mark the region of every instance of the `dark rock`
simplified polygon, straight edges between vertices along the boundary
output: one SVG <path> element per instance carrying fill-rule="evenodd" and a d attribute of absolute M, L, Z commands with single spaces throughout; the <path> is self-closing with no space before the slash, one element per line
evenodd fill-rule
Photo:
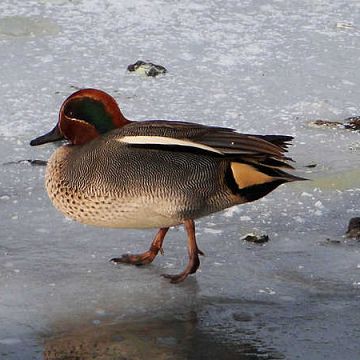
<path fill-rule="evenodd" d="M 251 234 L 247 234 L 246 236 L 242 238 L 242 240 L 258 244 L 262 244 L 268 242 L 269 240 L 269 236 L 265 234 L 261 235 Z"/>
<path fill-rule="evenodd" d="M 127 70 L 130 72 L 135 72 L 146 75 L 146 76 L 155 77 L 160 74 L 164 74 L 168 71 L 167 70 L 164 66 L 154 64 L 150 62 L 145 62 L 139 59 L 136 63 L 128 65 Z"/>
<path fill-rule="evenodd" d="M 347 129 L 355 131 L 360 131 L 360 116 L 353 116 L 355 117 L 350 117 L 344 120 L 345 122 L 344 127 Z"/>
<path fill-rule="evenodd" d="M 316 127 L 333 128 L 338 128 L 344 125 L 341 122 L 325 120 L 319 119 L 320 120 L 316 120 L 309 122 L 310 126 Z"/>
<path fill-rule="evenodd" d="M 355 116 L 344 119 L 343 122 L 336 121 L 322 120 L 322 119 L 311 121 L 310 120 L 309 125 L 313 127 L 328 128 L 332 128 L 345 129 L 355 131 L 360 131 L 360 116 Z"/>
<path fill-rule="evenodd" d="M 350 238 L 354 238 L 360 240 L 360 217 L 355 217 L 350 220 L 346 234 L 347 237 Z"/>

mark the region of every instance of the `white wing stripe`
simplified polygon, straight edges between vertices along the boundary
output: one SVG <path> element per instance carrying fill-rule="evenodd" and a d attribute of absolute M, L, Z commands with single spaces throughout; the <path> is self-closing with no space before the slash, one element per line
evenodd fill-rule
<path fill-rule="evenodd" d="M 215 153 L 223 155 L 224 153 L 212 147 L 194 142 L 187 140 L 178 139 L 169 137 L 153 136 L 125 136 L 116 140 L 123 143 L 132 144 L 151 144 L 156 145 L 183 146 L 196 148 Z"/>

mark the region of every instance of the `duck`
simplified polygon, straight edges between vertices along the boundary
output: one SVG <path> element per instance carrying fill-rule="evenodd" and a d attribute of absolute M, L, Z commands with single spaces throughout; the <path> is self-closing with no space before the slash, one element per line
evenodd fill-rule
<path fill-rule="evenodd" d="M 58 121 L 51 131 L 32 140 L 29 145 L 36 146 L 51 142 L 66 141 L 63 145 L 57 148 L 48 161 L 45 176 L 45 185 L 47 193 L 54 206 L 67 217 L 84 224 L 101 227 L 138 229 L 155 228 L 159 229 L 148 250 L 138 254 L 126 254 L 109 260 L 115 264 L 147 265 L 151 263 L 159 253 L 163 254 L 163 241 L 170 227 L 184 225 L 187 236 L 188 262 L 184 270 L 177 274 L 161 274 L 172 283 L 179 283 L 198 270 L 200 263 L 199 256 L 204 255 L 197 245 L 195 229 L 195 220 L 234 206 L 258 200 L 285 183 L 307 179 L 288 173 L 294 168 L 290 163 L 294 161 L 286 155 L 293 137 L 286 135 L 260 135 L 239 133 L 233 129 L 182 121 L 160 120 L 132 121 L 126 118 L 111 95 L 99 89 L 85 88 L 77 91 L 66 98 L 60 108 Z"/>

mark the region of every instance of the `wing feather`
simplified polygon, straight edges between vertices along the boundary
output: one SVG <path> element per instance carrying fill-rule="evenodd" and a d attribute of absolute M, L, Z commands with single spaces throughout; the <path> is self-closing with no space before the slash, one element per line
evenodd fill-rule
<path fill-rule="evenodd" d="M 221 154 L 226 157 L 240 161 L 243 160 L 248 162 L 257 163 L 271 167 L 282 167 L 293 168 L 285 162 L 293 160 L 285 155 L 288 146 L 293 137 L 284 135 L 259 135 L 238 133 L 234 129 L 222 127 L 210 126 L 199 124 L 186 122 L 174 121 L 152 120 L 153 121 L 134 122 L 130 123 L 119 129 L 114 131 L 119 138 L 123 137 L 132 138 L 131 142 L 148 147 L 157 146 L 155 147 L 173 145 L 173 147 L 182 147 L 196 148 L 213 153 Z M 162 138 L 171 138 L 175 140 L 168 142 Z M 134 140 L 137 136 L 139 140 Z"/>

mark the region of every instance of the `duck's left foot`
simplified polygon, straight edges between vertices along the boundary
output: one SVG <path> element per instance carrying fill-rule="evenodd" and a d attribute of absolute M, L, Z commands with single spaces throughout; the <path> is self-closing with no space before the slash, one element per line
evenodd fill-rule
<path fill-rule="evenodd" d="M 204 253 L 198 249 L 196 242 L 194 220 L 186 220 L 184 223 L 188 236 L 188 245 L 189 261 L 187 266 L 183 272 L 179 274 L 174 275 L 166 274 L 162 274 L 163 277 L 169 279 L 171 283 L 175 284 L 184 281 L 188 276 L 188 275 L 192 274 L 196 272 L 200 265 L 199 255 L 204 256 Z"/>
<path fill-rule="evenodd" d="M 200 263 L 199 258 L 197 253 L 193 255 L 195 256 L 190 256 L 189 262 L 186 268 L 182 273 L 178 274 L 170 275 L 172 274 L 162 274 L 163 277 L 170 280 L 170 283 L 176 284 L 181 282 L 185 280 L 188 276 L 189 275 L 195 273 L 199 267 Z"/>
<path fill-rule="evenodd" d="M 149 250 L 143 253 L 139 254 L 125 254 L 118 258 L 114 258 L 109 261 L 116 264 L 126 264 L 135 265 L 139 266 L 148 264 L 152 262 L 157 255 L 159 251 L 163 254 L 162 245 L 165 236 L 169 228 L 161 228 L 158 232 L 153 241 L 151 245 Z"/>

